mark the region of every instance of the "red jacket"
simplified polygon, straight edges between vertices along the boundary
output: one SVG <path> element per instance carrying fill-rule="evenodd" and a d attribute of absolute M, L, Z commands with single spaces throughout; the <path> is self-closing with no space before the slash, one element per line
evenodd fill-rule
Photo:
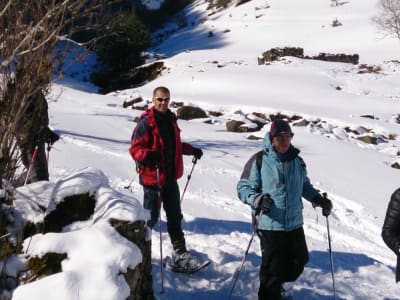
<path fill-rule="evenodd" d="M 139 173 L 143 185 L 156 186 L 160 185 L 162 187 L 166 181 L 164 151 L 164 145 L 154 115 L 154 106 L 142 114 L 133 132 L 132 136 L 131 145 L 129 151 L 134 160 L 139 163 Z M 183 174 L 183 154 L 188 155 L 193 155 L 193 148 L 190 144 L 181 142 L 180 134 L 180 130 L 177 124 L 177 119 L 175 114 L 171 113 L 171 118 L 175 139 L 175 180 L 179 179 Z M 157 166 L 146 161 L 147 156 L 150 151 L 158 151 L 161 155 L 159 170 L 159 184 L 157 181 Z"/>

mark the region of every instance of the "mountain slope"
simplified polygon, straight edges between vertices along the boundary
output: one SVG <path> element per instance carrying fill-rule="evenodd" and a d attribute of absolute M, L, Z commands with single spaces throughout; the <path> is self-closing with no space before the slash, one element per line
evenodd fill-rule
<path fill-rule="evenodd" d="M 196 105 L 208 110 L 222 112 L 222 117 L 211 117 L 212 125 L 199 120 L 179 121 L 183 139 L 204 149 L 204 156 L 196 165 L 183 201 L 184 227 L 188 247 L 212 260 L 212 264 L 192 278 L 165 272 L 165 294 L 159 294 L 161 283 L 159 264 L 159 229 L 153 231 L 153 268 L 154 288 L 157 299 L 226 299 L 232 280 L 232 276 L 239 265 L 251 235 L 250 209 L 236 198 L 236 185 L 243 166 L 249 157 L 261 148 L 261 142 L 247 139 L 248 133 L 226 132 L 225 124 L 228 119 L 244 119 L 244 114 L 255 112 L 268 114 L 280 112 L 290 115 L 299 115 L 319 126 L 293 127 L 295 134 L 293 142 L 299 148 L 306 162 L 310 178 L 316 187 L 327 192 L 335 205 L 330 221 L 337 295 L 339 299 L 397 299 L 399 293 L 394 281 L 395 256 L 383 243 L 380 232 L 390 194 L 398 187 L 399 170 L 389 166 L 398 159 L 400 127 L 397 120 L 400 110 L 399 63 L 391 60 L 399 60 L 400 41 L 393 39 L 379 39 L 370 19 L 376 12 L 376 0 L 351 0 L 338 7 L 330 7 L 330 1 L 254 0 L 208 16 L 206 1 L 196 1 L 187 11 L 189 26 L 174 33 L 153 51 L 166 55 L 165 62 L 168 68 L 161 77 L 138 89 L 121 91 L 104 96 L 77 88 L 80 84 L 66 79 L 54 84 L 50 106 L 51 124 L 63 137 L 50 154 L 50 180 L 55 181 L 70 172 L 89 166 L 103 170 L 113 187 L 122 190 L 134 179 L 132 193 L 139 200 L 143 196 L 128 151 L 131 133 L 135 125 L 133 120 L 141 111 L 122 109 L 122 102 L 135 93 L 149 99 L 154 86 L 164 85 L 170 87 L 173 100 Z M 304 201 L 305 231 L 310 253 L 310 260 L 302 276 L 295 282 L 287 286 L 294 299 L 332 299 L 332 285 L 325 218 Z M 382 72 L 359 74 L 360 66 L 290 58 L 267 65 L 257 65 L 257 58 L 264 50 L 284 46 L 304 47 L 306 54 L 315 55 L 320 52 L 360 54 L 360 62 L 380 65 Z M 257 297 L 260 248 L 255 238 L 235 290 L 233 299 L 253 299 Z M 361 142 L 345 128 L 362 131 L 362 125 L 367 136 L 382 137 L 376 145 Z M 169 254 L 171 250 L 163 214 L 163 255 Z M 185 175 L 179 182 L 182 190 L 192 165 L 190 157 L 185 157 Z M 335 17 L 344 25 L 334 28 L 329 25 Z M 263 137 L 269 127 L 268 123 L 257 135 Z M 374 115 L 367 119 L 361 115 Z"/>

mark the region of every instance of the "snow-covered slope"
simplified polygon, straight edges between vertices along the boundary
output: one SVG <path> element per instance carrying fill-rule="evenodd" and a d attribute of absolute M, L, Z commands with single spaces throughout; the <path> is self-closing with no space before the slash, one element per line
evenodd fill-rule
<path fill-rule="evenodd" d="M 135 174 L 134 165 L 128 153 L 131 133 L 135 125 L 133 121 L 141 112 L 122 108 L 122 102 L 135 93 L 149 99 L 154 86 L 165 85 L 171 89 L 172 100 L 197 105 L 207 110 L 223 112 L 222 117 L 212 117 L 213 125 L 197 120 L 179 122 L 184 140 L 202 148 L 205 156 L 196 164 L 183 204 L 184 226 L 188 247 L 213 261 L 208 268 L 191 277 L 165 272 L 165 294 L 159 294 L 161 283 L 159 263 L 159 230 L 153 231 L 153 277 L 156 299 L 226 299 L 234 273 L 239 265 L 251 235 L 250 209 L 236 198 L 236 185 L 245 161 L 261 147 L 261 141 L 247 140 L 248 134 L 227 132 L 224 123 L 231 118 L 243 118 L 237 111 L 299 115 L 307 119 L 324 121 L 321 126 L 294 127 L 295 136 L 293 142 L 300 150 L 307 165 L 310 178 L 316 187 L 327 192 L 334 204 L 330 224 L 335 270 L 337 299 L 400 299 L 400 292 L 394 281 L 395 256 L 382 242 L 380 233 L 389 197 L 400 184 L 400 171 L 389 166 L 399 160 L 400 126 L 396 120 L 400 112 L 399 65 L 400 41 L 393 38 L 382 39 L 370 19 L 377 13 L 377 0 L 350 0 L 337 7 L 331 7 L 328 0 L 299 1 L 295 0 L 253 0 L 237 7 L 233 6 L 210 15 L 205 1 L 196 1 L 187 11 L 189 26 L 176 32 L 161 44 L 150 50 L 166 56 L 164 61 L 168 68 L 161 77 L 138 89 L 122 91 L 103 96 L 68 79 L 55 82 L 50 105 L 51 125 L 63 136 L 50 155 L 50 172 L 52 181 L 87 166 L 99 168 L 108 176 L 112 187 L 122 190 L 134 179 L 132 194 L 139 200 L 143 196 Z M 310 260 L 302 276 L 287 287 L 294 299 L 333 299 L 332 284 L 325 219 L 308 204 L 304 202 L 305 230 L 310 253 Z M 359 66 L 291 58 L 268 65 L 257 65 L 257 57 L 270 48 L 286 46 L 303 47 L 306 55 L 316 55 L 320 52 L 359 54 L 361 63 L 381 66 L 380 73 L 358 74 Z M 233 299 L 257 299 L 260 250 L 257 238 L 251 246 L 247 261 L 235 289 Z M 376 145 L 367 144 L 356 140 L 344 128 L 360 129 L 360 125 L 367 128 L 372 136 L 394 137 Z M 169 254 L 171 247 L 165 228 L 165 218 L 163 214 L 163 240 L 164 254 Z M 179 183 L 182 189 L 192 165 L 190 157 L 185 157 L 185 174 Z M 337 27 L 329 25 L 337 18 L 344 25 Z M 266 125 L 258 135 L 262 137 L 270 126 Z M 360 115 L 374 115 L 373 120 Z"/>

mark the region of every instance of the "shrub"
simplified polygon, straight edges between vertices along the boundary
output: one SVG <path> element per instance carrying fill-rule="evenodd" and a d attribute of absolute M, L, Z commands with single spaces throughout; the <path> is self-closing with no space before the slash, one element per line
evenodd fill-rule
<path fill-rule="evenodd" d="M 251 1 L 252 0 L 238 0 L 237 4 L 235 5 L 238 6 Z"/>
<path fill-rule="evenodd" d="M 146 27 L 142 24 L 134 11 L 133 10 L 128 12 L 122 13 L 116 17 L 107 35 L 98 42 L 96 46 L 99 61 L 112 73 L 124 72 L 141 64 L 144 62 L 142 52 L 151 45 L 151 40 L 150 35 Z"/>
<path fill-rule="evenodd" d="M 380 0 L 379 2 L 380 14 L 372 19 L 381 30 L 388 35 L 393 35 L 400 39 L 400 2 L 397 0 Z"/>

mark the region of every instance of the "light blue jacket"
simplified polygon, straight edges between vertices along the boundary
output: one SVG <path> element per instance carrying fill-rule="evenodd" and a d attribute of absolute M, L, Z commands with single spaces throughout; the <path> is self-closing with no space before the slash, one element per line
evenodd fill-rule
<path fill-rule="evenodd" d="M 315 196 L 319 194 L 319 191 L 313 187 L 307 175 L 305 163 L 299 155 L 299 150 L 292 146 L 288 151 L 289 157 L 285 162 L 281 162 L 271 143 L 268 133 L 264 139 L 263 152 L 261 164 L 261 169 L 260 171 L 254 155 L 253 162 L 246 165 L 249 170 L 244 170 L 242 176 L 237 185 L 237 190 L 240 200 L 252 206 L 256 196 L 260 194 L 269 194 L 274 201 L 268 213 L 262 215 L 257 229 L 265 230 L 280 231 L 291 231 L 303 226 L 303 221 L 302 209 L 303 209 L 302 197 L 310 201 Z M 253 215 L 256 213 L 253 208 Z"/>

